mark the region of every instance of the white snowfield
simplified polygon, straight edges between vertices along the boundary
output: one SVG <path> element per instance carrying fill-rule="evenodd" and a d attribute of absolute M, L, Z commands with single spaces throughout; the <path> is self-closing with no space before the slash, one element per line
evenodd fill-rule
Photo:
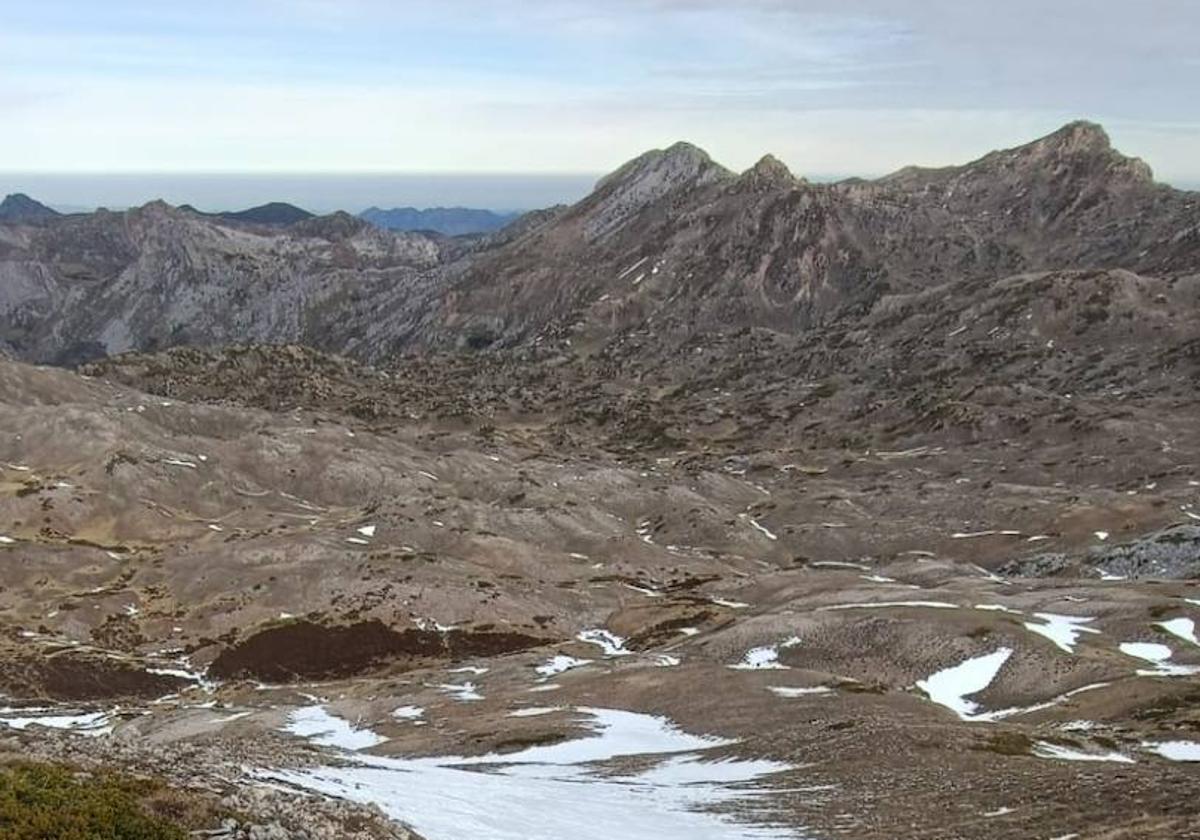
<path fill-rule="evenodd" d="M 612 709 L 582 708 L 575 711 L 590 718 L 593 733 L 580 739 L 505 755 L 408 759 L 360 756 L 354 765 L 289 771 L 263 771 L 255 774 L 260 778 L 358 802 L 378 804 L 388 815 L 409 825 L 429 840 L 459 840 L 468 836 L 494 840 L 750 840 L 780 840 L 803 836 L 778 827 L 750 825 L 710 811 L 713 806 L 738 804 L 742 809 L 753 807 L 757 798 L 744 786 L 790 768 L 772 761 L 731 759 L 703 760 L 706 751 L 732 744 L 728 740 L 684 733 L 663 718 Z M 625 756 L 665 756 L 658 764 L 630 775 L 603 775 L 592 764 Z"/>

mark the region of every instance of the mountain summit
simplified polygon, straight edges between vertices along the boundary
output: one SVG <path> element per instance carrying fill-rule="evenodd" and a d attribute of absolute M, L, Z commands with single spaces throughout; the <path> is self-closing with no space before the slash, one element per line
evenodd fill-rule
<path fill-rule="evenodd" d="M 679 142 L 665 149 L 652 150 L 632 160 L 598 182 L 594 193 L 581 203 L 589 216 L 584 228 L 589 239 L 598 239 L 613 231 L 630 218 L 671 194 L 694 189 L 734 177 L 731 172 L 713 161 L 705 151 L 689 143 Z"/>
<path fill-rule="evenodd" d="M 0 221 L 17 222 L 36 222 L 58 217 L 60 213 L 22 193 L 15 193 L 7 196 L 0 203 Z"/>

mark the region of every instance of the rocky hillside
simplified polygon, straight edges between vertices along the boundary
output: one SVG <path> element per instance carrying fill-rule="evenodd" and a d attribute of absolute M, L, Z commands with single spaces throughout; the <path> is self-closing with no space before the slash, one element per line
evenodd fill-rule
<path fill-rule="evenodd" d="M 156 202 L 134 210 L 65 217 L 47 225 L 0 225 L 0 345 L 19 358 L 67 365 L 117 352 L 194 344 L 207 345 L 243 341 L 304 341 L 315 346 L 351 352 L 375 301 L 384 299 L 442 261 L 441 245 L 429 236 L 385 232 L 345 214 L 302 221 L 284 230 L 235 223 L 200 215 Z"/>

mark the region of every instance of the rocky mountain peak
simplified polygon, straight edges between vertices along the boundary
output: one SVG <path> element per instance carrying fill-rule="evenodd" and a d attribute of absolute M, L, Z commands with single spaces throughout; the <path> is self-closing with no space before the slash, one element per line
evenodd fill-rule
<path fill-rule="evenodd" d="M 982 160 L 998 157 L 1018 166 L 1040 171 L 1070 169 L 1081 177 L 1149 183 L 1154 179 L 1150 167 L 1142 160 L 1125 156 L 1113 147 L 1109 135 L 1101 125 L 1092 122 L 1080 120 L 1068 124 L 1044 137 L 1006 152 L 997 152 Z"/>
<path fill-rule="evenodd" d="M 933 186 L 972 185 L 969 191 L 988 190 L 1010 190 L 1021 191 L 1040 184 L 1064 195 L 1076 195 L 1086 190 L 1150 186 L 1154 177 L 1149 166 L 1142 160 L 1125 156 L 1114 148 L 1106 131 L 1098 124 L 1086 121 L 1075 121 L 1041 138 L 1017 147 L 995 151 L 965 165 L 940 168 L 907 167 L 881 179 L 880 183 L 910 191 L 919 190 Z"/>
<path fill-rule="evenodd" d="M 21 222 L 38 221 L 56 217 L 60 214 L 43 204 L 22 193 L 17 193 L 6 196 L 0 203 L 0 221 L 12 221 Z"/>
<path fill-rule="evenodd" d="M 588 239 L 600 238 L 618 228 L 628 220 L 669 194 L 684 189 L 696 188 L 734 177 L 731 172 L 713 161 L 705 151 L 689 143 L 678 142 L 664 149 L 657 149 L 643 154 L 624 165 L 598 183 L 595 192 L 579 206 L 588 215 L 583 226 Z"/>
<path fill-rule="evenodd" d="M 802 180 L 796 178 L 785 164 L 770 153 L 763 157 L 740 177 L 740 182 L 744 185 L 757 190 L 765 190 L 784 189 L 797 185 Z"/>
<path fill-rule="evenodd" d="M 1106 130 L 1100 124 L 1084 120 L 1078 120 L 1067 124 L 1038 142 L 1058 145 L 1064 149 L 1075 150 L 1108 151 L 1112 150 L 1111 140 Z"/>

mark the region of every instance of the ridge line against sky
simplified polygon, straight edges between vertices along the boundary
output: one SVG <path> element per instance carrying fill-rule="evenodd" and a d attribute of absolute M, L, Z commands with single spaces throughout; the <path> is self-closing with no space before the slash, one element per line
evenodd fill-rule
<path fill-rule="evenodd" d="M 1079 117 L 1105 123 L 1118 149 L 1150 161 L 1160 179 L 1180 183 L 1200 182 L 1200 109 L 1194 92 L 1200 88 L 1200 5 L 1188 0 L 1008 2 L 969 0 L 606 0 L 445 0 L 438 4 L 366 0 L 211 0 L 203 4 L 115 0 L 47 0 L 8 4 L 0 40 L 0 172 L 400 172 L 587 173 L 608 171 L 646 149 L 687 138 L 735 169 L 770 151 L 800 174 L 881 174 L 907 164 L 934 165 L 966 162 L 993 148 L 1018 145 Z"/>

